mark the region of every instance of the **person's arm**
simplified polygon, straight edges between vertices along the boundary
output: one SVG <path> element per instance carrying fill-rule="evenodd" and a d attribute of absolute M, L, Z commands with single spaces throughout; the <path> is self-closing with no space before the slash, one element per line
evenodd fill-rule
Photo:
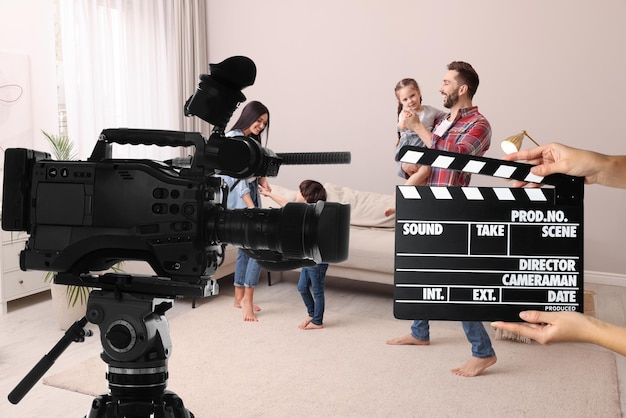
<path fill-rule="evenodd" d="M 246 179 L 241 179 L 238 181 L 236 181 L 236 184 L 230 186 L 231 188 L 230 193 L 233 193 L 241 199 L 246 208 L 254 208 L 255 206 L 250 193 L 250 189 L 248 183 Z M 242 207 L 238 203 L 237 207 Z"/>
<path fill-rule="evenodd" d="M 270 185 L 269 182 L 266 177 L 260 177 L 258 180 L 258 184 L 271 192 L 271 190 L 272 190 Z"/>
<path fill-rule="evenodd" d="M 626 356 L 626 329 L 576 312 L 553 312 L 525 311 L 520 313 L 520 317 L 529 324 L 508 323 L 500 321 L 491 323 L 494 328 L 515 332 L 544 344 L 555 342 L 569 341 L 593 343 Z M 536 165 L 531 169 L 533 174 L 544 177 L 551 174 L 558 173 L 584 177 L 587 184 L 600 184 L 611 187 L 626 188 L 626 156 L 611 156 L 590 151 L 573 148 L 557 143 L 552 143 L 527 150 L 524 150 L 504 156 L 503 159 L 509 161 L 525 160 L 530 164 Z M 519 186 L 525 183 L 516 182 Z"/>
<path fill-rule="evenodd" d="M 576 176 L 585 177 L 585 184 L 601 184 L 609 187 L 626 188 L 626 156 L 611 156 L 595 152 L 573 148 L 557 143 L 552 143 L 546 145 L 506 155 L 502 159 L 509 161 L 526 160 L 529 164 L 536 165 L 530 170 L 533 174 L 544 177 L 554 173 L 561 173 Z"/>
<path fill-rule="evenodd" d="M 528 323 L 511 323 L 499 321 L 491 323 L 493 328 L 514 332 L 543 344 L 563 342 L 584 342 L 598 345 L 626 356 L 626 329 L 577 312 L 556 312 L 522 311 L 519 317 Z"/>
<path fill-rule="evenodd" d="M 400 117 L 400 121 L 398 126 L 402 129 L 409 129 L 415 132 L 420 138 L 428 148 L 431 148 L 433 140 L 433 135 L 431 131 L 422 123 L 417 113 L 412 112 L 408 111 L 402 111 Z"/>
<path fill-rule="evenodd" d="M 249 193 L 242 196 L 241 197 L 243 201 L 247 208 L 255 208 L 255 206 L 250 194 Z"/>
<path fill-rule="evenodd" d="M 283 197 L 272 192 L 268 189 L 263 186 L 259 186 L 259 193 L 264 196 L 268 197 L 275 201 L 277 204 L 281 206 L 281 207 L 286 205 L 289 201 Z"/>
<path fill-rule="evenodd" d="M 419 120 L 415 114 L 407 118 L 405 124 L 416 132 L 428 147 L 457 153 L 473 155 L 483 155 L 485 151 L 489 148 L 491 135 L 491 127 L 487 120 L 481 115 L 475 112 L 470 109 L 465 116 L 456 119 L 452 127 L 448 130 L 449 134 L 447 140 L 443 141 L 441 137 L 436 134 L 430 132 Z"/>

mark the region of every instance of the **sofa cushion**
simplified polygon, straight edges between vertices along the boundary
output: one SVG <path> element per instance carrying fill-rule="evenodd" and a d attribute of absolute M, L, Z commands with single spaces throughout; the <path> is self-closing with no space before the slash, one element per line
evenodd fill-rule
<path fill-rule="evenodd" d="M 350 238 L 348 259 L 340 263 L 337 263 L 338 266 L 388 273 L 393 275 L 394 271 L 395 243 L 395 233 L 393 228 L 366 228 L 354 226 L 350 228 Z"/>
<path fill-rule="evenodd" d="M 375 227 L 394 228 L 395 216 L 385 216 L 384 213 L 387 208 L 395 206 L 394 195 L 388 195 L 372 192 L 355 190 L 347 187 L 330 183 L 325 183 L 324 186 L 328 194 L 327 200 L 332 202 L 347 203 L 351 205 L 351 225 L 363 227 Z"/>

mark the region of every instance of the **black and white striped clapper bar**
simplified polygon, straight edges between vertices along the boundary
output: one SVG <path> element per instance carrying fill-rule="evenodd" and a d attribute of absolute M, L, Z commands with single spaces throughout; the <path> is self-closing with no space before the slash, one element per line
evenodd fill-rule
<path fill-rule="evenodd" d="M 544 311 L 583 311 L 583 179 L 559 174 L 542 177 L 533 175 L 528 164 L 408 146 L 401 149 L 399 161 L 548 185 L 554 187 L 531 188 L 398 186 L 396 192 L 395 264 L 394 285 L 394 316 L 399 319 L 463 320 L 490 321 L 494 320 L 519 321 L 518 312 L 529 309 Z"/>

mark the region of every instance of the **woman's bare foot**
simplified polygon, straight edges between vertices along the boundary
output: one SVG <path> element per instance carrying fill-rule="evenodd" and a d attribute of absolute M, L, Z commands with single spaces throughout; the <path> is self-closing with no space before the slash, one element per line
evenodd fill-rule
<path fill-rule="evenodd" d="M 243 317 L 244 321 L 251 322 L 257 322 L 258 320 L 254 314 L 254 309 L 253 298 L 254 288 L 247 287 L 245 289 L 244 296 L 241 300 L 241 307 L 243 311 Z"/>
<path fill-rule="evenodd" d="M 258 320 L 252 311 L 253 310 L 248 310 L 244 308 L 243 316 L 243 320 L 247 322 L 258 322 Z"/>
<path fill-rule="evenodd" d="M 419 340 L 415 338 L 410 334 L 409 334 L 391 339 L 386 342 L 389 345 L 428 345 L 430 344 L 429 340 Z"/>
<path fill-rule="evenodd" d="M 491 357 L 483 358 L 471 357 L 463 366 L 456 368 L 452 369 L 451 372 L 456 375 L 466 377 L 472 377 L 477 376 L 481 374 L 489 367 L 496 363 L 497 359 L 496 355 Z"/>
<path fill-rule="evenodd" d="M 311 317 L 307 317 L 306 319 L 301 322 L 298 326 L 298 328 L 303 329 L 305 329 L 311 322 L 313 318 Z"/>
<path fill-rule="evenodd" d="M 243 311 L 243 320 L 247 322 L 258 322 L 258 320 L 254 314 L 254 311 L 252 305 L 253 304 L 247 303 L 245 297 L 242 301 L 242 305 L 241 307 Z"/>
<path fill-rule="evenodd" d="M 258 305 L 253 305 L 253 310 L 254 312 L 258 312 L 262 310 L 261 309 Z M 233 306 L 236 308 L 241 308 L 242 306 L 240 302 L 239 303 L 235 302 Z"/>
<path fill-rule="evenodd" d="M 234 302 L 233 306 L 236 308 L 241 308 L 241 301 L 244 296 L 245 290 L 243 287 L 239 286 L 235 286 L 235 291 Z"/>
<path fill-rule="evenodd" d="M 319 325 L 312 323 L 314 322 L 311 322 L 308 324 L 303 328 L 300 328 L 306 330 L 322 329 L 325 327 L 321 324 Z"/>

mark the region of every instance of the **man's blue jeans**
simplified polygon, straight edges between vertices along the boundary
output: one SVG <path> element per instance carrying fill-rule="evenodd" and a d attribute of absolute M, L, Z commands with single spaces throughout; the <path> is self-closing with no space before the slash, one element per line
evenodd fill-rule
<path fill-rule="evenodd" d="M 462 321 L 462 326 L 468 340 L 472 346 L 472 356 L 479 358 L 487 358 L 495 355 L 489 336 L 486 331 L 482 322 L 474 321 Z M 421 341 L 429 341 L 429 324 L 428 320 L 415 320 L 411 328 L 411 335 L 415 338 Z"/>
<path fill-rule="evenodd" d="M 324 292 L 326 272 L 328 268 L 328 264 L 324 263 L 320 263 L 313 267 L 302 267 L 298 283 L 298 289 L 306 306 L 308 314 L 312 319 L 312 323 L 316 325 L 322 325 L 325 306 L 325 297 Z"/>
<path fill-rule="evenodd" d="M 238 249 L 238 253 L 236 261 L 234 277 L 234 286 L 255 288 L 259 282 L 261 268 L 257 261 L 246 254 L 240 249 Z"/>

